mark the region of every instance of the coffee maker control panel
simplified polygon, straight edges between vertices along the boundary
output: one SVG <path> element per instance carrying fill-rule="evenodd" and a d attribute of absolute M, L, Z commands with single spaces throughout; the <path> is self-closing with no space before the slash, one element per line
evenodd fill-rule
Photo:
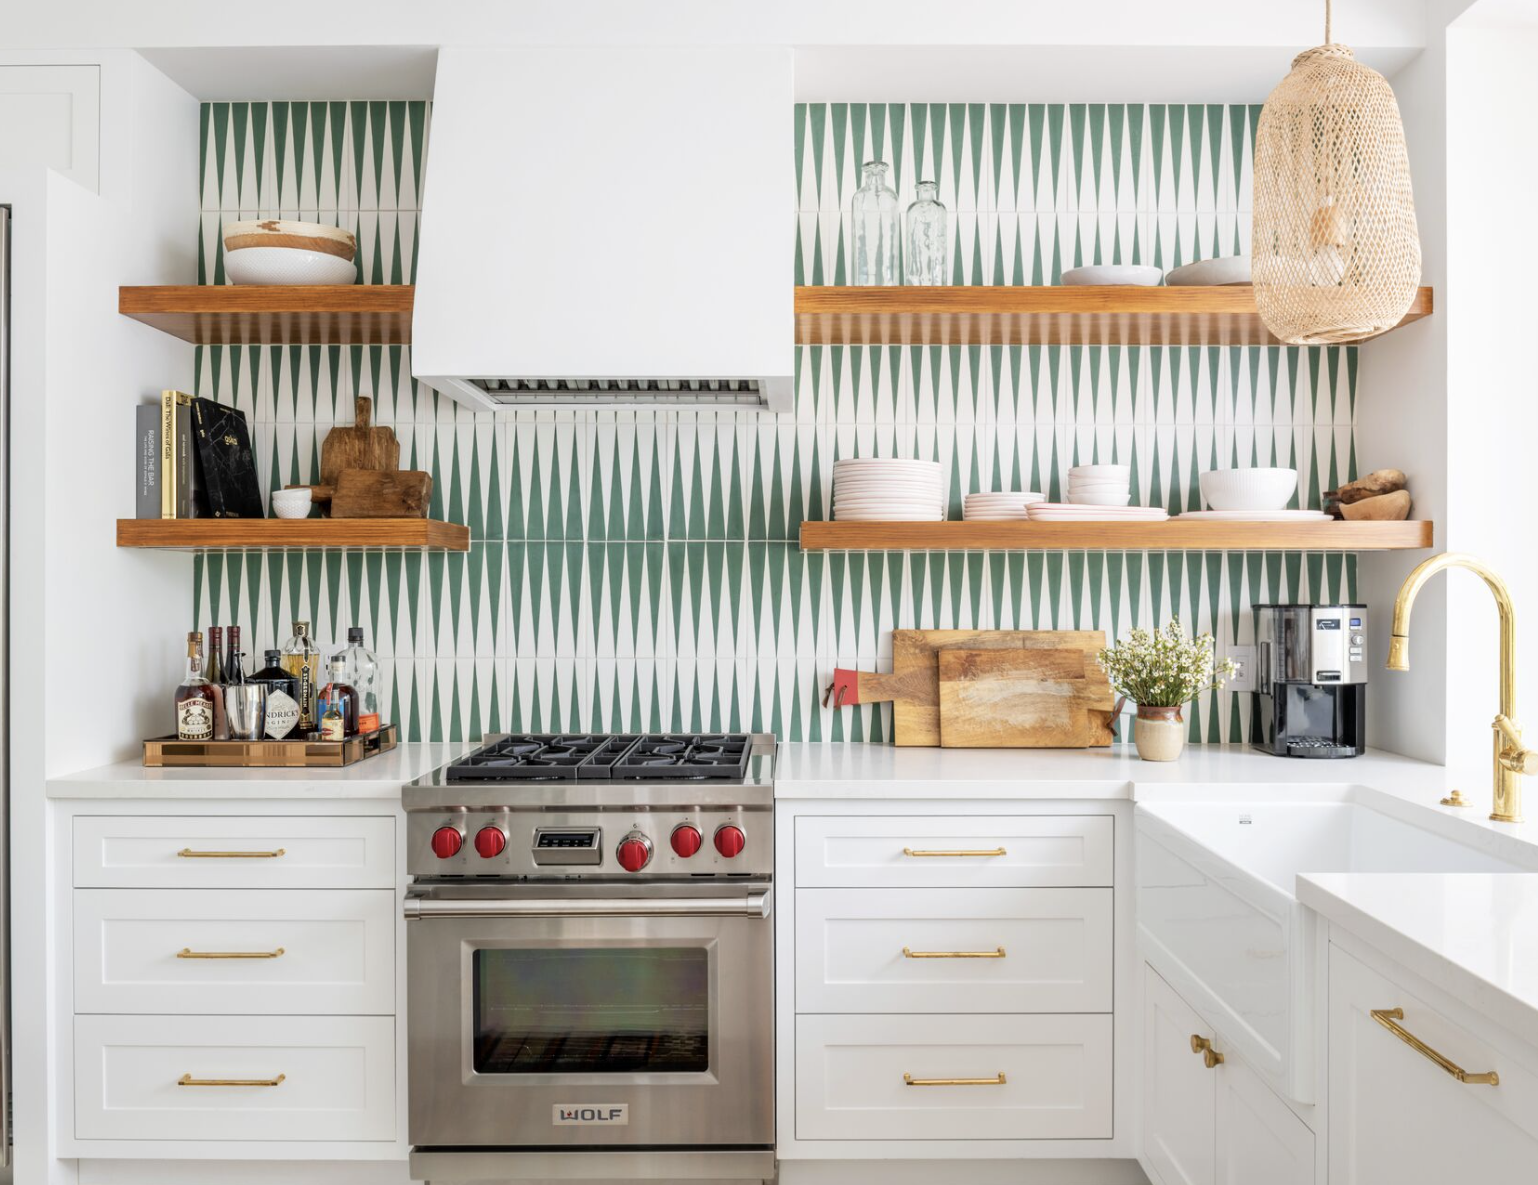
<path fill-rule="evenodd" d="M 1322 684 L 1346 684 L 1365 683 L 1367 679 L 1365 648 L 1366 614 L 1362 606 L 1322 606 L 1312 609 L 1311 682 Z"/>

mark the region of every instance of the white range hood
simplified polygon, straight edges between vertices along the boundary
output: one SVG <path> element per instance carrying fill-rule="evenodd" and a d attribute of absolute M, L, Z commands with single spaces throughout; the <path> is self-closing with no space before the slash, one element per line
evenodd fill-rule
<path fill-rule="evenodd" d="M 412 353 L 416 378 L 478 410 L 541 406 L 715 406 L 787 411 L 792 400 L 794 235 L 793 82 L 791 52 L 781 48 L 445 48 L 439 54 L 420 226 Z"/>

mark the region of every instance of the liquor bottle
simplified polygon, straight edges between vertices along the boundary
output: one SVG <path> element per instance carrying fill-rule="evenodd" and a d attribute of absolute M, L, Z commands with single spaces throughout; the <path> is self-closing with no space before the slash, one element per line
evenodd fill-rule
<path fill-rule="evenodd" d="M 326 732 L 325 721 L 333 708 L 341 712 L 345 737 L 357 735 L 359 731 L 358 697 L 354 688 L 347 681 L 347 660 L 345 652 L 334 655 L 330 667 L 330 679 L 319 695 L 324 711 L 322 718 L 322 732 Z M 341 739 L 327 737 L 324 739 Z"/>
<path fill-rule="evenodd" d="M 379 664 L 373 653 L 365 647 L 363 628 L 354 626 L 348 629 L 348 646 L 344 652 L 347 662 L 347 680 L 352 686 L 358 699 L 357 722 L 358 730 L 364 734 L 378 731 L 381 725 L 379 709 Z"/>
<path fill-rule="evenodd" d="M 223 628 L 209 625 L 207 659 L 202 673 L 204 680 L 214 688 L 214 731 L 212 739 L 227 740 L 229 736 L 224 702 L 223 689 L 225 681 L 222 650 Z"/>
<path fill-rule="evenodd" d="M 281 666 L 282 653 L 276 649 L 265 650 L 266 667 L 250 676 L 251 681 L 264 684 L 268 687 L 266 726 L 267 736 L 281 741 L 292 732 L 300 719 L 299 681 Z"/>
<path fill-rule="evenodd" d="M 293 635 L 284 645 L 282 663 L 284 669 L 297 680 L 299 693 L 297 697 L 300 708 L 299 729 L 303 732 L 314 731 L 318 724 L 317 697 L 320 680 L 320 652 L 309 635 L 309 622 L 295 621 Z"/>
<path fill-rule="evenodd" d="M 226 627 L 226 638 L 225 679 L 226 683 L 243 683 L 247 681 L 243 664 L 243 653 L 240 646 L 241 630 L 237 624 Z"/>
<path fill-rule="evenodd" d="M 320 703 L 323 710 L 320 720 L 319 730 L 322 741 L 342 741 L 349 733 L 347 725 L 347 706 L 354 701 L 351 689 L 342 680 L 345 661 L 339 654 L 332 660 L 330 681 L 322 692 Z"/>
<path fill-rule="evenodd" d="M 213 739 L 215 724 L 215 688 L 200 674 L 202 634 L 196 630 L 187 634 L 187 671 L 175 694 L 176 731 L 178 740 L 201 741 Z"/>

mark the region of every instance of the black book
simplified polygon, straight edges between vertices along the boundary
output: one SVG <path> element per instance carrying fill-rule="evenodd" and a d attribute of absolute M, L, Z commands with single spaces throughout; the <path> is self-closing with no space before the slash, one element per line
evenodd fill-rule
<path fill-rule="evenodd" d="M 264 509 L 245 416 L 241 411 L 207 399 L 197 399 L 192 403 L 201 473 L 209 512 L 213 517 L 264 518 Z"/>

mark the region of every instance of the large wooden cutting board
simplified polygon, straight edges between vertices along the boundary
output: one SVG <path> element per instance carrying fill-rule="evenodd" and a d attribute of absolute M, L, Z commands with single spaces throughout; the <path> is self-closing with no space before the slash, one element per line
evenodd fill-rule
<path fill-rule="evenodd" d="M 320 459 L 320 485 L 335 487 L 342 470 L 395 470 L 399 468 L 400 446 L 395 433 L 391 428 L 371 426 L 372 400 L 366 397 L 357 397 L 355 401 L 355 423 L 353 427 L 333 427 L 322 441 Z"/>
<path fill-rule="evenodd" d="M 1105 674 L 1085 650 L 1063 648 L 1032 648 L 1007 650 L 942 649 L 937 653 L 941 746 L 965 748 L 992 747 L 1077 748 L 1109 745 L 1114 739 L 1110 723 L 1116 700 Z"/>
<path fill-rule="evenodd" d="M 893 630 L 893 671 L 889 674 L 873 674 L 841 669 L 835 671 L 829 693 L 842 705 L 883 701 L 894 702 L 894 733 L 897 746 L 941 746 L 939 676 L 937 656 L 941 650 L 1003 651 L 1041 649 L 1067 649 L 1080 651 L 1086 656 L 1086 670 L 1098 671 L 1093 655 L 1106 645 L 1104 631 L 899 630 Z"/>

